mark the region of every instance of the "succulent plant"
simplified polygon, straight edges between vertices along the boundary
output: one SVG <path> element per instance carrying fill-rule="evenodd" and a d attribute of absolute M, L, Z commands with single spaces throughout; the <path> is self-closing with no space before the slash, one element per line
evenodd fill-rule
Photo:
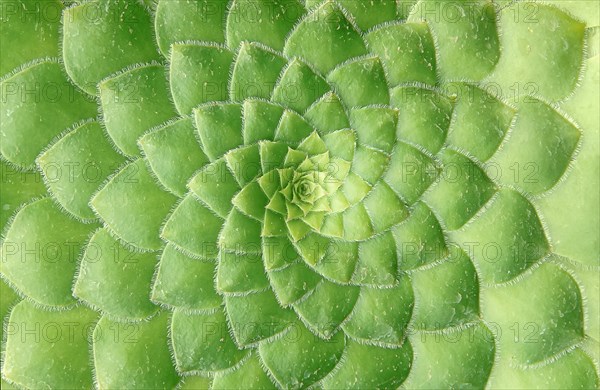
<path fill-rule="evenodd" d="M 585 1 L 517 2 L 508 1 L 318 0 L 94 0 L 88 1 L 2 0 L 1 103 L 2 208 L 1 313 L 4 319 L 2 342 L 2 388 L 216 388 L 359 388 L 598 388 L 600 355 L 599 198 L 598 3 Z"/>

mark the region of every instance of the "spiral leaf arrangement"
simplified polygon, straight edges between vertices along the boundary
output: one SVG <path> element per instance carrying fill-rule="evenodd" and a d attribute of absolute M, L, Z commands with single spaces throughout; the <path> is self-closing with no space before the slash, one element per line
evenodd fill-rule
<path fill-rule="evenodd" d="M 211 0 L 2 1 L 1 66 L 2 243 L 3 387 L 34 388 L 327 388 L 598 388 L 599 328 L 598 165 L 598 7 L 590 2 L 423 1 Z"/>

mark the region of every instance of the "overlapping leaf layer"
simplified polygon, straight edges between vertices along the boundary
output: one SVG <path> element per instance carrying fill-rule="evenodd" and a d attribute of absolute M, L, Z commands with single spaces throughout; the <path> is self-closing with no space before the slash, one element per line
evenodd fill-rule
<path fill-rule="evenodd" d="M 2 245 L 3 387 L 46 388 L 359 388 L 597 388 L 599 348 L 598 135 L 598 9 L 585 1 L 540 3 L 499 1 L 359 0 L 187 0 L 2 1 L 1 126 L 3 240 Z"/>

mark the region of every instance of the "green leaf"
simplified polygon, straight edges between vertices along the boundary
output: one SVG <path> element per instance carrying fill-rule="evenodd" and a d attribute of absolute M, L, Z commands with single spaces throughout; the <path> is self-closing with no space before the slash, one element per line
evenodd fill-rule
<path fill-rule="evenodd" d="M 378 286 L 392 286 L 396 284 L 399 278 L 398 269 L 398 263 L 396 243 L 391 232 L 387 232 L 363 242 L 359 243 L 356 268 L 352 276 L 352 282 L 358 284 L 362 284 Z"/>
<path fill-rule="evenodd" d="M 261 243 L 261 227 L 259 222 L 241 213 L 234 208 L 227 218 L 220 233 L 219 240 L 219 244 L 222 249 L 230 250 L 235 252 L 250 253 L 260 253 Z"/>
<path fill-rule="evenodd" d="M 272 94 L 272 101 L 299 112 L 304 112 L 314 103 L 331 89 L 325 80 L 314 72 L 310 67 L 296 58 L 294 58 L 286 67 L 283 71 Z"/>
<path fill-rule="evenodd" d="M 38 157 L 37 162 L 45 177 L 45 181 L 54 198 L 68 211 L 78 218 L 90 220 L 95 219 L 95 215 L 89 205 L 90 199 L 106 180 L 110 174 L 125 162 L 124 158 L 116 152 L 106 138 L 99 123 L 95 122 L 90 122 L 77 127 L 63 137 L 49 149 Z"/>
<path fill-rule="evenodd" d="M 407 208 L 390 187 L 383 181 L 379 181 L 368 195 L 364 201 L 364 205 L 375 232 L 382 232 L 393 226 L 397 225 L 408 217 L 409 213 Z"/>
<path fill-rule="evenodd" d="M 14 307 L 11 313 L 9 323 L 13 325 L 7 331 L 8 335 L 2 369 L 2 376 L 16 383 L 19 387 L 38 388 L 48 387 L 53 388 L 90 388 L 94 386 L 92 370 L 90 363 L 89 336 L 97 320 L 97 313 L 80 306 L 65 311 L 45 310 L 40 308 L 28 301 L 22 301 Z M 57 364 L 60 370 L 56 370 Z"/>
<path fill-rule="evenodd" d="M 354 156 L 354 160 L 352 164 L 352 172 L 355 173 L 371 185 L 375 185 L 388 167 L 390 159 L 390 156 L 378 150 L 366 146 L 358 145 L 355 150 Z"/>
<path fill-rule="evenodd" d="M 347 200 L 350 204 L 355 204 L 359 202 L 364 199 L 366 195 L 370 192 L 372 188 L 369 184 L 354 173 L 350 173 L 346 178 L 341 189 Z"/>
<path fill-rule="evenodd" d="M 331 156 L 334 157 L 340 158 L 346 161 L 352 161 L 356 145 L 356 134 L 354 131 L 345 129 L 333 132 L 325 135 L 323 139 Z"/>
<path fill-rule="evenodd" d="M 275 50 L 282 50 L 287 37 L 290 31 L 297 21 L 305 12 L 302 4 L 296 0 L 273 0 L 269 2 L 265 2 L 254 0 L 234 0 L 229 7 L 228 12 L 226 29 L 228 46 L 233 50 L 237 49 L 242 41 L 252 41 L 259 42 Z"/>
<path fill-rule="evenodd" d="M 570 121 L 546 104 L 533 98 L 527 98 L 527 101 L 519 105 L 519 115 L 514 127 L 508 135 L 503 146 L 490 161 L 500 169 L 499 181 L 507 185 L 517 185 L 530 193 L 537 194 L 551 189 L 564 174 L 576 148 L 581 135 L 580 130 Z"/>
<path fill-rule="evenodd" d="M 228 214 L 232 207 L 231 201 L 233 197 L 240 189 L 240 188 L 232 173 L 229 169 L 224 159 L 220 159 L 204 166 L 190 181 L 188 185 L 195 195 L 214 212 L 224 219 Z"/>
<path fill-rule="evenodd" d="M 97 84 L 106 77 L 129 66 L 139 63 L 147 63 L 160 58 L 154 43 L 152 25 L 148 11 L 138 1 L 131 4 L 124 0 L 109 0 L 105 2 L 93 0 L 65 9 L 63 16 L 63 30 L 62 53 L 66 71 L 75 84 L 89 94 L 95 96 Z"/>
<path fill-rule="evenodd" d="M 496 152 L 509 129 L 516 113 L 515 109 L 505 104 L 490 94 L 494 91 L 492 84 L 483 89 L 468 84 L 452 83 L 444 87 L 447 92 L 456 95 L 457 102 L 455 106 L 454 115 L 449 131 L 447 142 L 451 145 L 465 150 L 481 161 L 486 161 Z"/>
<path fill-rule="evenodd" d="M 298 146 L 297 150 L 305 153 L 309 156 L 316 156 L 327 152 L 327 148 L 324 142 L 321 138 L 316 131 L 302 141 Z M 300 160 L 299 163 L 303 163 Z M 292 151 L 290 149 L 290 154 Z"/>
<path fill-rule="evenodd" d="M 342 101 L 349 107 L 363 106 L 380 104 L 385 105 L 389 104 L 389 90 L 382 65 L 378 57 L 355 60 L 341 65 L 329 73 L 327 78 L 339 95 Z"/>
<path fill-rule="evenodd" d="M 172 315 L 171 335 L 176 367 L 181 372 L 188 372 L 195 371 L 208 372 L 226 369 L 238 364 L 248 353 L 237 348 L 231 337 L 224 313 L 220 309 L 211 314 L 198 313 L 193 315 L 177 309 Z"/>
<path fill-rule="evenodd" d="M 262 221 L 265 217 L 265 208 L 268 203 L 269 199 L 267 198 L 257 182 L 252 182 L 244 187 L 234 198 L 232 202 L 237 208 L 245 214 L 263 222 L 263 226 L 266 226 L 266 220 Z"/>
<path fill-rule="evenodd" d="M 246 146 L 231 150 L 225 155 L 225 159 L 230 170 L 234 175 L 238 183 L 243 187 L 256 178 L 261 174 L 261 161 L 259 145 L 255 144 L 254 145 Z"/>
<path fill-rule="evenodd" d="M 284 110 L 283 107 L 265 101 L 252 99 L 246 99 L 243 105 L 243 113 L 244 117 L 243 124 L 243 134 L 244 144 L 248 145 L 263 140 L 273 140 L 279 121 Z"/>
<path fill-rule="evenodd" d="M 173 245 L 168 244 L 163 251 L 160 258 L 158 271 L 153 286 L 151 296 L 152 300 L 173 307 L 194 310 L 206 310 L 215 309 L 221 305 L 222 299 L 216 292 L 213 281 L 217 265 L 212 261 L 203 261 L 192 258 L 180 252 Z"/>
<path fill-rule="evenodd" d="M 465 329 L 456 329 L 446 333 L 419 333 L 410 338 L 414 353 L 414 359 L 411 374 L 404 384 L 405 388 L 426 389 L 445 387 L 456 388 L 481 388 L 485 387 L 494 364 L 495 351 L 494 336 L 485 326 L 479 324 Z"/>
<path fill-rule="evenodd" d="M 597 255 L 600 251 L 600 239 L 580 240 L 592 231 L 600 231 L 600 194 L 596 189 L 600 187 L 600 178 L 597 173 L 600 169 L 600 151 L 592 140 L 600 136 L 600 118 L 588 113 L 600 111 L 600 102 L 595 99 L 598 89 L 596 80 L 600 79 L 600 56 L 596 55 L 586 63 L 587 70 L 582 85 L 578 90 L 563 106 L 577 121 L 583 128 L 583 139 L 581 143 L 581 149 L 560 184 L 555 187 L 541 199 L 534 202 L 543 217 L 550 236 L 554 238 L 554 252 L 586 265 L 597 265 L 600 260 Z M 573 194 L 577 194 L 577 201 L 573 201 Z M 594 306 L 589 303 L 588 307 Z"/>
<path fill-rule="evenodd" d="M 342 214 L 327 214 L 321 228 L 321 232 L 335 237 L 342 237 L 344 232 L 343 231 Z M 339 213 L 347 209 L 350 204 L 346 195 L 341 191 L 337 191 L 328 199 L 331 203 L 331 213 Z M 368 184 L 360 190 L 369 190 Z M 364 194 L 360 194 L 361 197 Z"/>
<path fill-rule="evenodd" d="M 514 279 L 548 254 L 549 246 L 544 231 L 536 211 L 526 198 L 514 190 L 501 190 L 484 212 L 463 229 L 454 235 L 456 241 L 461 243 L 461 247 L 465 248 L 478 267 L 483 282 L 500 283 Z M 493 230 L 487 227 L 494 226 Z"/>
<path fill-rule="evenodd" d="M 298 303 L 294 304 L 294 308 L 300 317 L 311 331 L 321 337 L 328 339 L 336 332 L 341 324 L 348 316 L 354 307 L 359 295 L 360 289 L 354 286 L 343 286 L 330 282 L 326 280 L 322 280 L 307 297 Z"/>
<path fill-rule="evenodd" d="M 512 326 L 518 334 L 513 337 L 499 339 L 499 348 L 511 354 L 518 364 L 534 364 L 552 357 L 576 344 L 584 338 L 583 313 L 581 294 L 578 284 L 567 272 L 553 264 L 543 264 L 519 283 L 489 290 L 483 295 L 482 312 L 487 319 L 496 323 L 502 329 L 508 329 Z"/>
<path fill-rule="evenodd" d="M 168 241 L 190 253 L 203 259 L 212 259 L 216 258 L 217 252 L 217 241 L 220 230 L 223 223 L 223 219 L 216 215 L 208 208 L 198 201 L 192 194 L 188 194 L 175 209 L 164 225 L 161 235 L 164 239 Z"/>
<path fill-rule="evenodd" d="M 259 183 L 267 195 L 271 197 L 273 196 L 274 191 L 278 190 L 279 178 L 278 172 L 274 169 L 281 168 L 284 164 L 284 160 L 289 150 L 289 146 L 285 143 L 265 141 L 259 144 L 260 151 L 261 167 L 263 173 L 269 173 L 264 175 L 259 179 Z"/>
<path fill-rule="evenodd" d="M 398 286 L 386 289 L 362 287 L 355 308 L 347 321 L 341 325 L 347 335 L 363 344 L 378 345 L 401 346 L 406 335 L 406 329 L 412 313 L 414 302 L 413 292 L 408 278 L 404 277 L 399 282 Z"/>
<path fill-rule="evenodd" d="M 322 74 L 327 74 L 337 65 L 353 57 L 367 54 L 365 45 L 360 35 L 346 18 L 341 10 L 333 2 L 325 2 L 324 4 L 313 10 L 294 29 L 287 39 L 284 50 L 285 55 L 291 57 L 297 56 L 301 58 Z"/>
<path fill-rule="evenodd" d="M 237 344 L 242 347 L 246 347 L 272 337 L 283 331 L 290 323 L 293 319 L 293 313 L 291 310 L 282 308 L 277 301 L 272 291 L 268 290 L 263 292 L 251 293 L 247 295 L 239 296 L 225 296 L 225 302 L 226 308 L 233 335 Z"/>
<path fill-rule="evenodd" d="M 547 389 L 551 388 L 560 389 L 565 389 L 569 388 L 574 389 L 596 388 L 600 385 L 594 364 L 588 355 L 580 349 L 576 349 L 557 359 L 553 360 L 549 364 L 539 367 L 534 368 L 522 369 L 511 367 L 504 361 L 500 361 L 494 368 L 494 374 L 487 385 L 491 388 L 505 387 L 520 387 L 534 389 Z"/>
<path fill-rule="evenodd" d="M 186 185 L 188 181 L 198 169 L 207 164 L 209 160 L 202 150 L 197 138 L 191 119 L 187 118 L 178 120 L 144 135 L 138 142 L 153 172 L 164 186 L 180 198 L 187 192 Z"/>
<path fill-rule="evenodd" d="M 331 92 L 326 94 L 313 104 L 307 111 L 304 116 L 307 121 L 322 135 L 346 128 L 350 127 L 349 121 L 344 108 L 339 98 L 335 93 Z"/>
<path fill-rule="evenodd" d="M 2 93 L 2 99 L 0 107 L 0 121 L 2 125 L 2 141 L 0 148 L 3 157 L 12 163 L 24 168 L 33 168 L 35 159 L 50 142 L 63 131 L 79 121 L 97 116 L 96 105 L 67 81 L 59 64 L 53 61 L 43 61 L 30 66 L 1 81 L 0 86 Z"/>
<path fill-rule="evenodd" d="M 240 102 L 250 97 L 269 99 L 281 72 L 286 63 L 284 58 L 256 44 L 255 43 L 242 42 L 237 55 L 231 76 L 230 87 L 230 99 L 235 102 Z"/>
<path fill-rule="evenodd" d="M 227 101 L 229 72 L 233 59 L 233 53 L 220 46 L 203 45 L 191 43 L 178 43 L 171 46 L 169 75 L 170 91 L 177 110 L 182 115 L 190 115 L 194 108 L 201 104 L 216 101 Z M 181 0 L 165 0 L 160 2 L 159 11 L 166 3 L 169 7 L 182 2 Z M 216 4 L 206 0 L 207 8 L 211 3 L 215 8 L 219 8 Z M 200 6 L 201 3 L 196 2 L 194 6 Z M 198 32 L 198 25 L 193 29 Z"/>
<path fill-rule="evenodd" d="M 179 380 L 178 374 L 171 362 L 171 355 L 168 345 L 168 334 L 167 330 L 170 317 L 166 312 L 158 314 L 147 322 L 129 323 L 114 322 L 105 316 L 99 321 L 94 330 L 93 339 L 94 339 L 93 348 L 95 368 L 95 381 L 98 386 L 105 388 L 120 388 L 141 389 L 174 387 Z M 141 375 L 132 376 L 131 372 L 137 372 Z"/>
<path fill-rule="evenodd" d="M 294 246 L 288 237 L 285 234 L 284 236 L 268 237 L 263 237 L 262 247 L 263 259 L 266 271 L 270 271 L 281 268 L 292 263 L 296 260 L 300 260 L 301 256 L 297 252 Z"/>
<path fill-rule="evenodd" d="M 81 250 L 89 236 L 96 226 L 83 224 L 62 212 L 48 197 L 33 202 L 19 210 L 4 237 L 2 244 L 2 261 L 0 265 L 1 274 L 26 296 L 43 305 L 66 306 L 75 303 L 71 290 L 74 277 L 78 266 L 77 262 Z"/>
<path fill-rule="evenodd" d="M 493 75 L 486 80 L 498 85 L 506 98 L 515 98 L 519 99 L 518 95 L 531 94 L 544 97 L 552 101 L 563 99 L 571 93 L 577 85 L 584 53 L 585 24 L 574 19 L 566 13 L 550 5 L 536 4 L 526 2 L 510 6 L 507 12 L 500 12 L 499 24 L 503 26 L 500 41 L 503 53 Z M 521 16 L 515 17 L 516 12 Z M 518 92 L 514 96 L 515 88 Z"/>
<path fill-rule="evenodd" d="M 389 166 L 383 178 L 398 195 L 409 205 L 413 205 L 427 189 L 438 177 L 438 172 L 439 168 L 431 156 L 408 144 L 403 142 L 398 142 L 392 154 Z"/>
<path fill-rule="evenodd" d="M 0 279 L 0 317 L 2 320 L 3 325 L 0 331 L 0 336 L 4 342 L 4 334 L 5 330 L 4 323 L 13 308 L 21 299 L 13 289 L 6 283 L 4 279 Z"/>
<path fill-rule="evenodd" d="M 353 388 L 362 389 L 397 388 L 409 374 L 412 361 L 412 349 L 409 343 L 405 342 L 401 348 L 383 348 L 375 346 L 363 345 L 349 339 L 342 360 L 338 368 L 323 380 L 324 388 L 332 389 Z"/>
<path fill-rule="evenodd" d="M 398 115 L 398 109 L 379 107 L 366 107 L 362 108 L 353 108 L 350 112 L 350 120 L 352 129 L 356 131 L 358 140 L 358 144 L 372 147 L 391 154 L 393 148 L 396 143 L 396 134 Z"/>
<path fill-rule="evenodd" d="M 230 150 L 239 146 L 243 143 L 242 134 L 242 123 L 241 106 L 238 104 L 214 104 L 202 106 L 194 110 L 194 114 L 197 131 L 199 133 L 204 153 L 213 161 L 219 158 Z"/>
<path fill-rule="evenodd" d="M 360 29 L 364 31 L 368 30 L 377 25 L 385 22 L 394 21 L 397 17 L 397 6 L 396 1 L 390 0 L 377 0 L 366 2 L 360 2 L 352 0 L 339 0 L 339 3 L 354 16 L 355 22 Z M 313 2 L 316 0 L 307 0 L 307 3 Z"/>
<path fill-rule="evenodd" d="M 439 61 L 438 68 L 441 78 L 448 80 L 468 80 L 479 81 L 493 71 L 500 57 L 499 29 L 496 23 L 496 5 L 486 1 L 476 1 L 468 3 L 435 1 L 418 2 L 408 19 L 425 19 L 432 35 L 436 36 L 436 47 Z M 506 12 L 498 12 L 502 14 Z"/>
<path fill-rule="evenodd" d="M 422 147 L 432 154 L 436 154 L 445 142 L 451 119 L 453 108 L 453 102 L 448 98 L 435 91 L 427 89 L 412 87 L 399 87 L 391 90 L 391 105 L 399 109 L 398 128 L 397 134 L 399 139 Z"/>
<path fill-rule="evenodd" d="M 211 379 L 203 376 L 195 375 L 190 375 L 184 377 L 179 383 L 176 388 L 183 390 L 208 390 L 212 388 Z"/>
<path fill-rule="evenodd" d="M 298 144 L 304 139 L 313 133 L 314 129 L 310 125 L 302 116 L 292 111 L 286 109 L 283 113 L 275 134 L 275 140 L 285 142 L 294 145 Z"/>
<path fill-rule="evenodd" d="M 349 208 L 343 212 L 344 233 L 344 237 L 346 240 L 355 241 L 364 240 L 370 237 L 374 234 L 373 226 L 364 204 L 360 203 Z"/>
<path fill-rule="evenodd" d="M 398 247 L 400 258 L 400 268 L 404 270 L 410 269 L 425 265 L 445 257 L 448 253 L 443 232 L 435 216 L 427 206 L 419 201 L 413 209 L 410 216 L 403 223 L 392 229 Z"/>
<path fill-rule="evenodd" d="M 287 228 L 286 221 L 283 215 L 270 210 L 266 208 L 264 215 L 263 226 L 261 234 L 264 237 L 269 237 L 285 235 L 287 232 Z"/>
<path fill-rule="evenodd" d="M 321 261 L 314 267 L 320 275 L 333 281 L 336 283 L 345 284 L 349 283 L 355 271 L 358 254 L 358 243 L 354 242 L 340 241 L 332 241 L 330 245 L 328 245 Z"/>
<path fill-rule="evenodd" d="M 155 18 L 154 23 L 156 35 L 156 40 L 163 56 L 167 57 L 171 48 L 173 43 L 190 40 L 225 43 L 224 29 L 225 25 L 225 12 L 227 9 L 225 1 L 203 0 L 198 1 L 182 0 L 158 0 L 155 12 Z"/>
<path fill-rule="evenodd" d="M 384 25 L 368 33 L 365 39 L 371 52 L 380 58 L 389 80 L 389 84 L 393 87 L 403 83 L 417 82 L 432 85 L 437 84 L 435 46 L 427 24 L 423 23 L 396 23 L 388 25 Z M 396 48 L 394 51 L 389 48 Z"/>
<path fill-rule="evenodd" d="M 213 381 L 211 389 L 220 390 L 225 390 L 241 388 L 248 389 L 271 389 L 275 390 L 276 388 L 263 368 L 260 360 L 254 352 L 248 358 L 244 360 L 236 370 L 229 372 L 217 372 Z"/>
<path fill-rule="evenodd" d="M 347 199 L 344 204 L 340 205 L 336 205 L 334 201 L 331 208 L 337 213 L 333 214 L 329 214 L 325 216 L 321 229 L 321 233 L 324 235 L 339 238 L 343 238 L 343 215 L 337 211 L 346 209 L 348 205 Z M 346 199 L 345 198 L 342 193 L 342 199 Z"/>
<path fill-rule="evenodd" d="M 573 277 L 576 278 L 577 282 L 580 287 L 583 302 L 585 302 L 584 306 L 587 311 L 586 335 L 589 335 L 591 339 L 596 340 L 600 339 L 600 285 L 597 281 L 597 274 L 589 271 L 586 267 L 581 267 L 581 265 L 573 262 L 567 270 L 573 271 Z M 593 347 L 587 349 L 588 353 L 595 359 L 599 356 L 593 352 Z M 588 344 L 592 345 L 596 342 L 593 341 Z"/>
<path fill-rule="evenodd" d="M 229 294 L 246 293 L 254 291 L 259 291 L 268 288 L 269 283 L 263 267 L 262 256 L 260 253 L 256 254 L 250 254 L 220 251 L 218 261 L 216 277 L 216 287 L 218 292 L 224 294 Z"/>
<path fill-rule="evenodd" d="M 91 206 L 95 211 L 105 222 L 110 230 L 126 242 L 142 249 L 154 250 L 159 249 L 162 245 L 159 235 L 160 228 L 165 217 L 177 199 L 163 190 L 158 186 L 148 170 L 143 159 L 138 159 L 122 168 L 91 200 Z"/>
<path fill-rule="evenodd" d="M 114 317 L 131 320 L 141 320 L 155 313 L 158 308 L 150 302 L 149 297 L 153 276 L 157 260 L 155 253 L 140 253 L 130 246 L 124 246 L 111 236 L 106 229 L 100 229 L 92 236 L 85 250 L 73 290 L 73 294 L 80 299 Z"/>
<path fill-rule="evenodd" d="M 43 197 L 47 195 L 45 185 L 39 172 L 26 172 L 19 170 L 2 160 L 0 160 L 0 181 L 2 184 L 0 188 L 0 231 L 6 232 L 6 225 L 21 205 L 31 202 L 35 198 Z"/>
<path fill-rule="evenodd" d="M 293 149 L 289 148 L 286 154 L 284 163 L 285 171 L 293 172 L 296 168 L 300 166 L 309 156 L 309 154 L 325 153 L 327 150 L 323 142 L 316 136 L 314 131 L 310 136 L 303 140 L 299 146 L 298 144 L 298 149 Z M 317 148 L 316 153 L 311 153 L 310 148 Z M 289 180 L 286 182 L 289 183 Z M 288 196 L 286 193 L 286 197 Z"/>
<path fill-rule="evenodd" d="M 3 44 L 3 52 L 11 54 L 0 57 L 0 76 L 3 76 L 20 66 L 36 59 L 51 57 L 57 57 L 59 53 L 59 40 L 60 18 L 64 5 L 58 0 L 22 0 L 18 2 L 8 2 L 3 3 L 2 31 L 1 36 Z"/>
<path fill-rule="evenodd" d="M 427 330 L 440 330 L 465 324 L 475 320 L 479 317 L 479 284 L 476 271 L 469 257 L 459 248 L 451 246 L 449 255 L 442 263 L 431 268 L 417 270 L 411 274 L 411 278 L 415 295 L 416 306 L 413 321 L 415 328 Z"/>
<path fill-rule="evenodd" d="M 269 272 L 268 276 L 273 290 L 279 303 L 285 307 L 296 302 L 314 289 L 317 284 L 322 278 L 302 262 L 297 262 L 276 270 Z"/>
<path fill-rule="evenodd" d="M 148 130 L 163 123 L 177 115 L 170 99 L 167 88 L 167 82 L 164 67 L 156 65 L 136 67 L 118 75 L 104 80 L 99 85 L 99 91 L 102 107 L 104 123 L 108 133 L 117 146 L 126 154 L 132 156 L 140 155 L 137 143 L 138 138 Z"/>
<path fill-rule="evenodd" d="M 302 258 L 309 266 L 314 266 L 321 261 L 327 252 L 330 245 L 335 245 L 332 240 L 328 238 L 315 233 L 308 233 L 307 235 L 296 242 L 296 247 Z M 290 228 L 291 230 L 294 226 L 292 224 Z"/>
<path fill-rule="evenodd" d="M 496 192 L 496 186 L 486 175 L 482 169 L 470 160 L 459 153 L 449 150 L 445 150 L 440 153 L 439 157 L 444 167 L 438 181 L 423 197 L 423 201 L 427 203 L 449 230 L 454 230 L 460 228 L 474 216 Z"/>
<path fill-rule="evenodd" d="M 289 388 L 299 389 L 307 387 L 321 379 L 336 366 L 342 355 L 345 345 L 343 334 L 339 332 L 329 340 L 322 340 L 314 335 L 301 323 L 295 322 L 284 336 L 272 341 L 261 343 L 258 348 L 261 359 L 266 367 L 280 386 L 285 383 Z"/>

